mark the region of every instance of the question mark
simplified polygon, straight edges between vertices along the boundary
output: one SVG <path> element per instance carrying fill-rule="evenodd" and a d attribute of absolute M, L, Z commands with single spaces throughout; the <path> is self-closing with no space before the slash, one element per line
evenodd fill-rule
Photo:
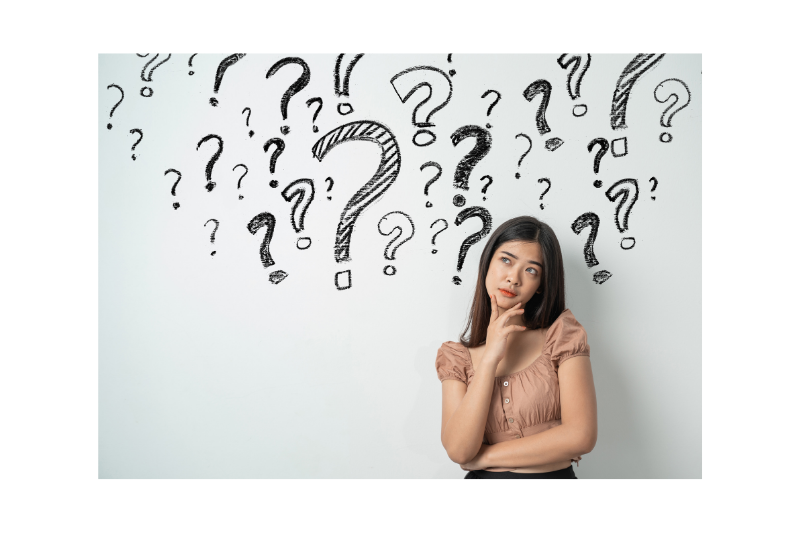
<path fill-rule="evenodd" d="M 416 106 L 412 114 L 412 124 L 417 127 L 427 128 L 436 126 L 431 120 L 433 115 L 448 104 L 452 95 L 452 83 L 450 79 L 444 72 L 437 68 L 428 66 L 416 66 L 402 71 L 393 76 L 389 81 L 403 104 L 421 87 L 427 87 L 429 91 L 428 95 Z M 421 129 L 415 133 L 412 140 L 415 145 L 421 147 L 428 146 L 436 141 L 436 135 L 428 129 Z M 418 121 L 417 114 L 431 99 L 439 104 L 428 111 L 423 122 Z M 447 85 L 447 97 L 443 97 L 445 90 L 444 85 L 445 81 Z M 419 140 L 427 136 L 427 141 Z"/>
<path fill-rule="evenodd" d="M 278 61 L 272 65 L 266 75 L 267 80 L 284 66 L 291 64 L 296 64 L 301 66 L 303 70 L 301 74 L 284 93 L 281 99 L 281 103 L 280 107 L 283 120 L 288 119 L 288 105 L 290 98 L 307 86 L 310 80 L 310 69 L 305 61 L 298 57 L 287 57 Z M 281 133 L 285 135 L 289 133 L 289 127 L 285 125 L 280 128 Z"/>
<path fill-rule="evenodd" d="M 447 59 L 448 63 L 452 63 L 452 53 L 449 53 Z M 452 69 L 449 71 L 450 76 L 454 76 L 456 73 L 456 71 Z"/>
<path fill-rule="evenodd" d="M 611 186 L 606 192 L 606 196 L 608 200 L 613 202 L 622 195 L 621 201 L 616 205 L 615 221 L 618 230 L 622 233 L 628 230 L 628 219 L 633 206 L 638 198 L 638 182 L 634 179 L 622 179 Z M 627 250 L 633 248 L 635 244 L 635 238 L 631 237 L 624 237 L 621 242 L 621 248 Z M 623 206 L 627 206 L 626 207 L 620 220 L 620 216 Z"/>
<path fill-rule="evenodd" d="M 482 193 L 485 194 L 488 188 L 493 182 L 493 178 L 489 175 L 486 175 L 481 178 L 481 181 L 488 179 L 488 181 L 484 187 L 482 189 Z M 486 198 L 484 195 L 483 199 L 485 202 Z"/>
<path fill-rule="evenodd" d="M 381 234 L 385 236 L 392 234 L 394 230 L 399 229 L 399 233 L 392 239 L 388 243 L 384 251 L 384 257 L 388 260 L 394 260 L 397 249 L 404 243 L 411 239 L 416 231 L 412 220 L 406 213 L 399 211 L 393 211 L 383 216 L 378 223 L 378 229 Z M 383 268 L 384 275 L 394 275 L 397 269 L 392 265 L 388 265 Z M 410 235 L 402 241 L 396 242 L 404 233 L 409 234 L 408 227 L 410 224 Z M 385 225 L 389 223 L 390 229 Z M 392 221 L 388 220 L 391 216 Z"/>
<path fill-rule="evenodd" d="M 434 234 L 431 241 L 432 245 L 435 245 L 435 239 L 438 234 L 446 230 L 449 226 L 446 220 L 442 218 L 440 218 L 433 222 L 430 227 L 432 229 L 434 225 L 435 224 L 440 221 L 445 223 L 444 224 L 444 228 L 435 233 Z M 432 253 L 432 254 L 436 254 L 438 250 L 434 249 L 433 248 Z"/>
<path fill-rule="evenodd" d="M 270 158 L 269 169 L 270 167 L 270 173 L 274 175 L 276 163 L 278 158 L 283 152 L 285 148 L 285 142 L 281 139 L 276 137 L 268 140 L 265 144 L 263 148 L 265 153 L 267 153 L 269 149 L 273 144 L 277 147 Z"/>
<path fill-rule="evenodd" d="M 215 238 L 215 234 L 219 226 L 219 222 L 215 219 L 211 218 L 204 224 L 204 228 L 208 223 L 214 221 L 216 225 L 210 236 L 210 242 L 214 244 Z M 212 251 L 211 256 L 215 255 L 216 251 Z"/>
<path fill-rule="evenodd" d="M 244 172 L 237 182 L 237 189 L 240 189 L 241 181 L 247 174 L 248 172 L 248 168 L 246 165 L 242 164 L 236 164 L 238 165 L 234 166 L 232 170 L 234 170 L 238 167 L 240 166 L 244 168 Z M 240 195 L 239 194 L 239 199 L 242 200 L 244 196 Z"/>
<path fill-rule="evenodd" d="M 158 58 L 159 54 L 157 52 L 145 65 L 140 75 L 142 82 L 152 82 L 152 76 L 155 69 L 170 59 L 171 55 L 169 53 L 165 59 L 155 64 L 145 77 L 145 72 L 150 64 L 154 62 Z M 140 95 L 144 97 L 151 97 L 154 91 L 149 87 L 143 87 L 140 91 Z M 142 55 L 136 54 L 140 57 L 147 57 L 150 53 Z M 146 90 L 148 94 L 145 94 Z"/>
<path fill-rule="evenodd" d="M 283 190 L 281 194 L 285 201 L 290 202 L 294 197 L 298 197 L 291 209 L 291 220 L 294 231 L 298 233 L 304 230 L 304 218 L 309 207 L 314 198 L 315 191 L 313 181 L 309 179 L 298 179 L 291 183 Z M 311 239 L 307 237 L 300 237 L 296 243 L 298 249 L 307 249 L 311 244 Z M 298 209 L 302 205 L 300 211 L 298 216 Z"/>
<path fill-rule="evenodd" d="M 560 55 L 557 61 L 562 69 L 567 69 L 571 63 L 572 67 L 568 75 L 567 88 L 571 99 L 575 100 L 580 97 L 580 93 L 581 83 L 584 76 L 589 67 L 591 60 L 591 54 L 565 54 Z M 585 115 L 587 111 L 587 106 L 583 104 L 576 104 L 573 108 L 573 115 L 577 117 Z M 580 73 L 576 74 L 580 68 Z"/>
<path fill-rule="evenodd" d="M 657 101 L 661 103 L 665 103 L 674 95 L 676 99 L 664 111 L 661 117 L 661 125 L 664 127 L 671 127 L 671 120 L 678 112 L 688 106 L 691 100 L 691 93 L 688 87 L 683 81 L 676 78 L 671 78 L 661 82 L 654 90 L 654 96 Z M 660 141 L 666 143 L 671 142 L 672 138 L 671 134 L 667 132 L 663 132 L 660 136 Z M 685 102 L 681 107 L 675 107 L 680 103 L 683 98 Z M 658 97 L 660 92 L 663 97 Z"/>
<path fill-rule="evenodd" d="M 269 251 L 269 247 L 274 231 L 276 221 L 274 216 L 268 212 L 262 212 L 251 219 L 247 226 L 248 231 L 254 236 L 260 228 L 265 227 L 266 229 L 265 236 L 262 242 L 259 250 L 261 262 L 265 269 L 275 264 L 275 263 Z M 279 283 L 288 276 L 282 269 L 269 274 L 269 281 L 275 284 Z"/>
<path fill-rule="evenodd" d="M 306 101 L 306 105 L 310 108 L 313 103 L 317 103 L 319 104 L 314 113 L 312 119 L 313 132 L 316 133 L 319 131 L 317 126 L 313 124 L 320 112 L 323 106 L 323 101 L 321 97 L 315 97 Z"/>
<path fill-rule="evenodd" d="M 599 173 L 601 158 L 608 152 L 609 146 L 609 142 L 603 138 L 594 138 L 587 146 L 588 151 L 591 152 L 595 145 L 599 145 L 600 148 L 595 156 L 593 169 L 595 174 Z M 593 185 L 598 188 L 602 186 L 602 180 L 596 180 Z"/>
<path fill-rule="evenodd" d="M 337 263 L 350 261 L 350 242 L 357 218 L 366 207 L 383 196 L 396 179 L 400 170 L 401 158 L 399 146 L 393 133 L 383 124 L 373 121 L 356 121 L 335 128 L 319 139 L 312 148 L 312 155 L 321 162 L 331 150 L 345 142 L 352 141 L 367 141 L 377 143 L 382 151 L 380 163 L 372 178 L 351 197 L 341 214 L 334 245 L 334 256 Z M 351 270 L 336 272 L 335 283 L 338 290 L 351 288 Z"/>
<path fill-rule="evenodd" d="M 479 218 L 483 224 L 482 229 L 472 234 L 465 238 L 460 247 L 458 255 L 457 267 L 457 271 L 460 272 L 462 268 L 468 249 L 474 244 L 479 241 L 491 232 L 492 222 L 492 217 L 488 210 L 482 207 L 477 206 L 466 208 L 459 212 L 455 219 L 456 226 L 460 226 L 465 221 L 470 218 L 475 217 Z M 452 280 L 455 285 L 460 285 L 462 281 L 458 276 L 454 276 Z"/>
<path fill-rule="evenodd" d="M 188 64 L 189 67 L 192 67 L 192 61 L 195 56 L 199 54 L 196 53 L 194 54 L 192 54 L 189 59 Z M 190 75 L 190 76 L 194 74 L 194 73 L 195 72 L 190 70 L 188 74 Z"/>
<path fill-rule="evenodd" d="M 539 183 L 547 182 L 547 188 L 540 196 L 540 201 L 542 201 L 546 193 L 550 191 L 551 184 L 550 180 L 547 178 L 541 178 L 536 181 Z M 543 203 L 540 203 L 540 209 L 544 210 L 544 206 Z"/>
<path fill-rule="evenodd" d="M 236 63 L 247 54 L 242 53 L 239 53 L 228 56 L 219 63 L 215 76 L 215 81 L 213 89 L 214 94 L 218 94 L 219 89 L 224 75 L 228 68 Z M 219 102 L 216 97 L 211 97 L 209 103 L 216 108 Z"/>
<path fill-rule="evenodd" d="M 518 162 L 518 168 L 519 168 L 523 160 L 528 154 L 532 148 L 532 141 L 529 136 L 524 133 L 520 133 L 515 136 L 515 138 L 523 137 L 528 140 L 529 146 L 527 150 L 523 153 Z M 518 171 L 515 176 L 518 180 L 521 176 Z"/>
<path fill-rule="evenodd" d="M 537 95 L 541 94 L 542 98 L 537 109 L 536 119 L 537 130 L 541 136 L 551 131 L 547 123 L 545 115 L 549 102 L 552 90 L 552 86 L 547 80 L 539 79 L 530 84 L 523 92 L 524 98 L 530 103 Z M 550 151 L 554 151 L 563 144 L 563 140 L 557 137 L 553 137 L 545 142 L 545 148 Z"/>
<path fill-rule="evenodd" d="M 471 151 L 461 160 L 457 166 L 454 176 L 453 186 L 458 189 L 469 190 L 468 183 L 469 177 L 475 166 L 490 150 L 492 142 L 491 134 L 486 130 L 476 125 L 469 125 L 458 128 L 451 136 L 451 141 L 455 148 L 460 142 L 469 137 L 475 138 L 475 144 Z M 454 196 L 453 203 L 458 207 L 462 207 L 465 203 L 465 199 L 460 193 Z"/>
<path fill-rule="evenodd" d="M 199 140 L 196 150 L 205 142 L 213 138 L 218 141 L 218 149 L 207 163 L 205 172 L 207 180 L 206 188 L 209 193 L 214 189 L 216 183 L 211 180 L 212 169 L 214 165 L 219 158 L 223 150 L 223 139 L 219 136 L 214 134 L 210 134 Z"/>
<path fill-rule="evenodd" d="M 646 72 L 656 66 L 663 58 L 665 54 L 637 54 L 627 65 L 618 78 L 612 100 L 610 119 L 610 124 L 613 130 L 627 129 L 626 120 L 627 104 L 630 98 L 631 92 L 638 79 Z M 621 137 L 613 141 L 612 152 L 615 157 L 620 157 L 627 154 L 627 137 Z"/>
<path fill-rule="evenodd" d="M 130 134 L 137 133 L 139 134 L 139 139 L 132 145 L 131 150 L 133 151 L 136 147 L 141 141 L 143 137 L 143 134 L 141 130 L 137 128 L 134 129 L 130 130 Z M 132 159 L 136 161 L 136 155 L 132 153 Z"/>
<path fill-rule="evenodd" d="M 247 107 L 243 109 L 242 114 L 244 114 L 246 110 L 247 114 L 246 121 L 246 126 L 249 127 L 249 121 L 251 114 L 251 108 Z M 250 130 L 249 133 L 249 137 L 252 138 L 254 134 L 254 130 Z"/>
<path fill-rule="evenodd" d="M 168 173 L 172 172 L 177 174 L 178 178 L 175 182 L 171 190 L 171 194 L 176 197 L 176 192 L 175 190 L 182 176 L 180 172 L 174 169 L 169 169 L 164 172 L 165 177 Z M 177 210 L 180 206 L 179 202 L 175 202 L 174 204 L 173 202 L 173 208 Z"/>
<path fill-rule="evenodd" d="M 501 99 L 501 95 L 498 91 L 489 89 L 480 98 L 484 98 L 491 93 L 496 94 L 496 98 L 490 105 L 487 111 L 487 118 L 491 112 L 494 107 Z M 487 123 L 485 128 L 491 128 L 491 124 Z"/>
<path fill-rule="evenodd" d="M 651 177 L 649 181 L 654 183 L 653 184 L 651 191 L 652 192 L 654 192 L 657 186 L 658 182 L 658 181 L 655 177 Z M 655 196 L 651 196 L 651 200 L 655 200 Z"/>
<path fill-rule="evenodd" d="M 328 182 L 329 182 L 328 185 L 326 192 L 330 192 L 334 183 L 333 179 L 331 177 L 327 177 L 325 181 Z M 331 200 L 331 198 L 329 195 L 326 199 Z"/>
<path fill-rule="evenodd" d="M 429 161 L 421 165 L 420 170 L 421 171 L 430 166 L 434 167 L 438 170 L 437 174 L 430 180 L 426 184 L 424 188 L 424 193 L 427 197 L 428 195 L 429 188 L 431 184 L 438 180 L 442 173 L 442 168 L 437 162 Z M 427 201 L 425 206 L 429 208 L 432 207 L 432 203 Z"/>
<path fill-rule="evenodd" d="M 600 220 L 596 214 L 591 212 L 586 212 L 575 219 L 571 226 L 572 231 L 578 236 L 581 231 L 587 227 L 591 228 L 590 232 L 584 247 L 584 259 L 588 268 L 590 268 L 599 264 L 593 250 L 594 243 L 599 230 Z M 606 270 L 597 271 L 593 276 L 593 281 L 598 284 L 601 284 L 611 277 L 611 273 Z"/>
<path fill-rule="evenodd" d="M 353 59 L 349 62 L 343 77 L 341 75 L 341 69 L 342 61 L 345 55 L 343 52 L 337 58 L 334 70 L 334 91 L 336 96 L 349 96 L 349 84 L 352 71 L 354 67 L 364 54 L 356 54 Z M 351 104 L 344 102 L 337 105 L 338 112 L 343 116 L 354 112 Z"/>
<path fill-rule="evenodd" d="M 109 117 L 109 119 L 112 117 L 115 110 L 124 99 L 124 92 L 122 88 L 115 84 L 111 84 L 106 88 L 109 89 L 112 87 L 114 87 L 118 89 L 121 93 L 121 97 L 119 101 L 112 107 Z M 107 125 L 107 129 L 112 129 L 112 124 L 109 122 Z"/>

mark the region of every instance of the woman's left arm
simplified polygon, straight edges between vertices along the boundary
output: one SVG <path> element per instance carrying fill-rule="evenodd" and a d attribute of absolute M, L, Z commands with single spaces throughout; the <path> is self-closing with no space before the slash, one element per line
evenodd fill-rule
<path fill-rule="evenodd" d="M 483 445 L 477 455 L 469 462 L 461 467 L 470 470 L 493 468 L 526 468 L 557 463 L 591 452 L 595 445 L 597 437 L 597 411 L 595 391 L 589 357 L 575 356 L 563 362 L 558 368 L 562 424 L 538 434 L 490 445 Z"/>

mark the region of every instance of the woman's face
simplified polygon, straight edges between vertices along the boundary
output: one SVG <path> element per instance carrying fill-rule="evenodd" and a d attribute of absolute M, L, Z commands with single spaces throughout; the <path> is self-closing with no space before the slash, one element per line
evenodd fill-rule
<path fill-rule="evenodd" d="M 508 241 L 499 245 L 490 261 L 485 283 L 488 294 L 495 296 L 498 306 L 505 309 L 510 308 L 521 302 L 523 307 L 540 288 L 543 272 L 543 260 L 541 246 L 537 243 L 518 241 Z"/>

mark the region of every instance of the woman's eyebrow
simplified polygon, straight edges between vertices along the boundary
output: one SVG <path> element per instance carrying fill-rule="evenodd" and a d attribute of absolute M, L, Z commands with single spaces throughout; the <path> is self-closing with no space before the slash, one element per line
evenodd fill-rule
<path fill-rule="evenodd" d="M 503 251 L 500 252 L 504 254 L 505 254 L 515 259 L 519 259 L 518 257 L 513 254 L 509 252 Z M 543 268 L 543 266 L 541 263 L 531 260 L 527 261 L 532 264 L 538 265 L 539 267 Z"/>

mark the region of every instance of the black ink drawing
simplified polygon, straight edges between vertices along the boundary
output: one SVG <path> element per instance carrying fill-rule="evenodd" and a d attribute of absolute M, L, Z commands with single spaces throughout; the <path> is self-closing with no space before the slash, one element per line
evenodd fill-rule
<path fill-rule="evenodd" d="M 621 157 L 627 155 L 627 137 L 622 137 L 613 140 L 611 144 L 611 150 L 614 157 Z"/>
<path fill-rule="evenodd" d="M 458 164 L 454 174 L 453 187 L 457 189 L 469 190 L 468 182 L 471 173 L 478 162 L 485 157 L 491 149 L 492 141 L 492 137 L 488 130 L 476 125 L 469 125 L 458 128 L 451 136 L 451 141 L 454 147 L 467 138 L 475 138 L 475 145 Z M 459 194 L 454 197 L 454 205 L 460 207 L 464 205 L 464 197 Z"/>
<path fill-rule="evenodd" d="M 281 194 L 285 201 L 289 202 L 296 197 L 295 203 L 291 206 L 291 221 L 294 231 L 298 233 L 304 230 L 304 221 L 306 213 L 314 197 L 315 190 L 313 180 L 305 178 L 296 180 L 291 183 L 283 190 Z M 311 239 L 307 237 L 299 237 L 296 244 L 298 249 L 307 249 L 311 244 Z"/>
<path fill-rule="evenodd" d="M 496 96 L 495 100 L 492 102 L 487 110 L 487 118 L 490 114 L 495 105 L 500 101 L 501 95 L 498 91 L 489 89 L 483 94 L 481 98 L 484 98 L 491 93 L 494 93 Z M 485 128 L 491 128 L 491 124 L 487 123 Z"/>
<path fill-rule="evenodd" d="M 246 111 L 247 113 L 246 121 L 246 125 L 249 129 L 249 121 L 251 114 L 251 110 L 249 107 L 245 107 L 242 112 L 243 115 Z M 252 138 L 254 134 L 254 130 L 250 130 L 248 134 L 250 138 Z"/>
<path fill-rule="evenodd" d="M 266 228 L 265 236 L 259 249 L 260 259 L 265 269 L 275 264 L 269 250 L 269 246 L 273 235 L 276 221 L 274 216 L 268 212 L 262 212 L 251 219 L 247 226 L 248 231 L 254 236 L 262 227 Z M 285 271 L 279 270 L 269 274 L 269 280 L 274 284 L 279 283 L 288 276 Z"/>
<path fill-rule="evenodd" d="M 246 165 L 242 164 L 236 164 L 238 165 L 234 166 L 232 170 L 236 170 L 236 168 L 240 167 L 240 166 L 244 168 L 244 172 L 240 177 L 237 183 L 237 190 L 240 190 L 241 184 L 242 179 L 246 176 L 248 172 L 248 168 Z M 239 194 L 239 200 L 243 200 L 243 195 Z"/>
<path fill-rule="evenodd" d="M 317 103 L 318 105 L 313 115 L 312 120 L 312 129 L 314 133 L 318 133 L 319 129 L 314 123 L 321 110 L 323 106 L 323 102 L 322 98 L 318 97 L 314 97 L 306 101 L 307 108 L 308 106 L 309 108 L 312 104 Z"/>
<path fill-rule="evenodd" d="M 170 59 L 171 54 L 167 54 L 166 58 L 154 65 L 145 76 L 145 72 L 150 65 L 160 56 L 157 52 L 145 65 L 141 73 L 141 80 L 144 82 L 152 82 L 152 76 L 155 69 Z M 140 95 L 144 97 L 151 97 L 154 91 L 149 87 L 143 87 L 140 91 Z M 145 55 L 136 54 L 140 57 L 146 57 L 150 54 L 143 54 Z"/>
<path fill-rule="evenodd" d="M 164 172 L 165 177 L 170 172 L 174 173 L 178 175 L 178 177 L 171 189 L 171 194 L 176 197 L 176 188 L 182 176 L 180 172 L 174 169 L 169 169 Z M 178 202 L 174 202 L 172 207 L 176 210 L 181 206 Z"/>
<path fill-rule="evenodd" d="M 270 158 L 269 168 L 271 174 L 274 174 L 276 164 L 278 157 L 282 154 L 285 149 L 285 142 L 281 139 L 276 137 L 268 140 L 263 147 L 264 152 L 267 153 L 270 147 L 274 145 L 277 147 Z"/>
<path fill-rule="evenodd" d="M 450 55 L 449 53 L 447 59 L 448 63 L 452 63 L 452 52 Z M 456 71 L 452 69 L 448 71 L 450 76 L 454 76 L 456 73 Z"/>
<path fill-rule="evenodd" d="M 109 119 L 113 117 L 113 114 L 116 109 L 124 99 L 124 92 L 122 88 L 115 84 L 111 84 L 106 88 L 109 89 L 113 87 L 119 90 L 121 94 L 120 100 L 113 106 L 111 110 L 109 115 Z M 107 129 L 112 129 L 112 124 L 109 122 L 107 125 Z"/>
<path fill-rule="evenodd" d="M 541 94 L 542 98 L 536 113 L 536 123 L 539 134 L 543 135 L 551 131 L 550 127 L 547 123 L 545 115 L 549 103 L 552 87 L 548 81 L 543 79 L 539 79 L 530 84 L 523 92 L 524 98 L 530 103 L 537 95 Z M 560 147 L 564 141 L 558 137 L 554 137 L 545 142 L 545 148 L 550 151 L 554 151 Z"/>
<path fill-rule="evenodd" d="M 586 265 L 590 268 L 599 264 L 594 252 L 593 247 L 599 230 L 600 220 L 596 214 L 591 212 L 586 212 L 575 219 L 571 226 L 572 231 L 578 236 L 581 231 L 587 227 L 591 228 L 589 235 L 584 246 L 584 258 Z M 606 270 L 602 270 L 594 273 L 593 280 L 596 284 L 601 284 L 611 277 L 611 273 Z"/>
<path fill-rule="evenodd" d="M 428 167 L 433 167 L 437 169 L 437 174 L 430 180 L 426 184 L 424 188 L 424 193 L 427 197 L 429 194 L 429 188 L 431 184 L 438 180 L 442 173 L 442 167 L 437 163 L 432 161 L 428 161 L 420 166 L 420 171 L 422 171 Z M 429 208 L 433 205 L 430 201 L 426 201 L 426 207 Z"/>
<path fill-rule="evenodd" d="M 247 54 L 242 53 L 233 54 L 222 60 L 218 66 L 215 76 L 215 81 L 213 89 L 214 94 L 218 94 L 219 89 L 224 75 L 228 68 L 236 63 Z M 210 104 L 215 107 L 219 104 L 218 98 L 212 97 L 209 101 Z"/>
<path fill-rule="evenodd" d="M 391 78 L 390 83 L 403 104 L 420 88 L 425 86 L 428 90 L 428 94 L 415 108 L 412 114 L 412 124 L 417 127 L 426 128 L 435 127 L 431 117 L 448 104 L 452 95 L 452 83 L 449 77 L 444 72 L 437 68 L 428 66 L 415 66 L 400 72 Z M 436 139 L 436 135 L 428 129 L 417 130 L 413 137 L 413 143 L 417 146 L 422 147 L 431 145 Z M 416 114 L 432 100 L 431 108 L 421 123 Z"/>
<path fill-rule="evenodd" d="M 566 69 L 572 64 L 567 80 L 567 89 L 572 100 L 580 99 L 580 92 L 582 80 L 591 63 L 591 54 L 562 54 L 557 61 L 561 68 Z M 573 108 L 573 115 L 577 117 L 585 115 L 587 111 L 587 106 L 583 104 L 575 104 Z"/>
<path fill-rule="evenodd" d="M 276 180 L 272 180 L 269 182 L 269 186 L 272 188 L 277 188 L 278 186 L 278 181 Z"/>
<path fill-rule="evenodd" d="M 519 133 L 514 137 L 517 138 L 522 137 L 528 140 L 529 146 L 527 150 L 523 153 L 518 162 L 518 170 L 522 162 L 525 157 L 531 151 L 532 147 L 532 140 L 527 134 L 523 133 Z M 515 175 L 516 179 L 519 179 L 521 176 L 518 171 Z"/>
<path fill-rule="evenodd" d="M 634 179 L 622 179 L 613 184 L 605 193 L 608 200 L 614 202 L 621 196 L 623 198 L 617 203 L 615 217 L 616 226 L 621 234 L 628 230 L 628 220 L 633 206 L 638 198 L 638 182 Z M 623 249 L 631 249 L 635 244 L 635 239 L 632 237 L 626 237 L 621 244 Z M 622 212 L 622 217 L 619 216 Z"/>
<path fill-rule="evenodd" d="M 331 177 L 327 177 L 325 181 L 328 182 L 328 188 L 327 186 L 326 192 L 330 192 L 334 184 L 334 182 L 332 178 Z M 330 200 L 333 198 L 331 196 L 327 196 L 327 199 Z"/>
<path fill-rule="evenodd" d="M 544 196 L 548 193 L 551 187 L 551 183 L 549 179 L 545 177 L 546 178 L 541 178 L 536 181 L 539 183 L 547 182 L 547 187 L 541 194 L 539 198 L 540 202 L 543 201 Z M 543 211 L 544 207 L 543 203 L 540 203 L 540 209 Z"/>
<path fill-rule="evenodd" d="M 140 143 L 143 137 L 143 134 L 141 130 L 137 128 L 135 128 L 130 130 L 130 134 L 137 133 L 138 133 L 139 137 L 137 141 L 135 141 L 131 148 L 132 151 L 135 150 L 136 146 Z M 136 154 L 132 154 L 132 160 L 136 161 Z"/>
<path fill-rule="evenodd" d="M 472 245 L 479 241 L 490 233 L 492 225 L 492 217 L 488 210 L 482 207 L 477 206 L 466 208 L 458 213 L 454 221 L 456 226 L 460 226 L 463 222 L 470 218 L 475 217 L 479 218 L 483 223 L 482 229 L 466 237 L 462 243 L 458 252 L 457 271 L 461 271 L 467 252 Z M 452 280 L 455 285 L 460 285 L 462 280 L 458 276 L 454 276 Z"/>
<path fill-rule="evenodd" d="M 433 222 L 430 227 L 432 229 L 435 223 L 440 222 L 440 221 L 444 223 L 444 227 L 440 230 L 435 233 L 434 234 L 432 238 L 431 242 L 435 247 L 435 239 L 438 234 L 446 230 L 449 226 L 446 220 L 442 218 L 440 218 Z M 433 248 L 431 253 L 435 254 L 437 253 L 437 249 Z"/>
<path fill-rule="evenodd" d="M 485 195 L 488 188 L 493 182 L 493 178 L 489 175 L 484 175 L 481 179 L 481 181 L 486 180 L 488 180 L 486 184 L 481 190 L 481 192 Z M 487 196 L 483 196 L 483 200 L 485 201 Z"/>
<path fill-rule="evenodd" d="M 320 161 L 333 149 L 343 143 L 351 141 L 367 141 L 377 143 L 382 151 L 380 163 L 373 177 L 350 198 L 341 214 L 337 229 L 334 247 L 334 257 L 337 263 L 350 261 L 350 244 L 356 221 L 363 210 L 372 203 L 383 196 L 396 179 L 400 171 L 401 157 L 400 150 L 394 135 L 386 126 L 374 121 L 356 121 L 335 128 L 319 139 L 312 148 L 312 154 Z M 337 273 L 335 279 L 336 289 L 343 290 L 351 287 L 351 273 L 349 269 Z"/>
<path fill-rule="evenodd" d="M 219 222 L 215 219 L 210 219 L 204 224 L 204 228 L 208 223 L 209 222 L 214 222 L 215 226 L 211 233 L 210 240 L 211 243 L 213 244 L 215 240 L 215 234 L 219 227 Z M 216 254 L 216 251 L 212 251 L 210 255 L 213 256 Z"/>
<path fill-rule="evenodd" d="M 587 146 L 587 150 L 591 153 L 594 147 L 599 144 L 600 148 L 595 156 L 593 166 L 594 173 L 598 175 L 600 168 L 600 164 L 602 157 L 609 151 L 609 142 L 603 138 L 594 138 Z M 602 186 L 602 181 L 596 180 L 593 185 L 598 188 Z"/>
<path fill-rule="evenodd" d="M 658 180 L 654 177 L 651 177 L 648 181 L 652 182 L 652 184 L 651 193 L 653 193 L 655 191 L 658 184 Z M 651 200 L 655 200 L 655 196 L 651 196 Z"/>
<path fill-rule="evenodd" d="M 310 80 L 310 69 L 305 61 L 298 57 L 286 57 L 273 64 L 267 72 L 266 77 L 268 79 L 284 66 L 294 64 L 298 65 L 302 67 L 302 72 L 283 94 L 280 106 L 282 116 L 284 121 L 288 118 L 288 106 L 290 98 L 307 86 Z M 285 135 L 289 133 L 289 126 L 285 125 L 280 128 L 281 133 Z"/>
<path fill-rule="evenodd" d="M 558 137 L 554 137 L 549 139 L 545 142 L 545 148 L 550 151 L 554 151 L 564 144 L 564 141 Z"/>
<path fill-rule="evenodd" d="M 691 100 L 691 93 L 688 87 L 682 80 L 675 78 L 671 78 L 661 82 L 654 90 L 654 97 L 658 102 L 663 103 L 668 102 L 673 95 L 676 99 L 665 109 L 661 117 L 661 125 L 664 127 L 671 127 L 672 118 L 681 110 L 688 106 Z M 668 132 L 663 132 L 659 137 L 661 142 L 668 143 L 672 141 L 672 135 Z M 683 101 L 683 105 L 677 105 Z"/>
<path fill-rule="evenodd" d="M 334 69 L 334 92 L 337 97 L 345 96 L 349 98 L 349 84 L 352 71 L 356 64 L 364 55 L 363 53 L 355 55 L 350 61 L 345 71 L 344 76 L 341 75 L 341 69 L 343 60 L 345 53 L 338 54 Z M 337 105 L 337 110 L 341 116 L 347 115 L 353 112 L 352 105 L 346 102 L 342 102 Z"/>
<path fill-rule="evenodd" d="M 208 192 L 212 191 L 217 184 L 211 180 L 212 169 L 214 165 L 219 158 L 223 150 L 223 139 L 219 136 L 214 134 L 210 134 L 199 140 L 196 150 L 198 150 L 202 144 L 211 139 L 216 139 L 218 142 L 218 148 L 217 150 L 207 163 L 205 171 L 207 181 L 206 188 Z"/>
<path fill-rule="evenodd" d="M 666 54 L 637 54 L 628 64 L 619 76 L 613 96 L 610 117 L 610 123 L 613 130 L 627 129 L 626 118 L 627 103 L 634 85 L 643 74 L 657 65 Z M 627 141 L 626 136 L 612 141 L 612 152 L 615 157 L 620 157 L 627 154 Z"/>
<path fill-rule="evenodd" d="M 411 239 L 415 232 L 415 227 L 412 219 L 405 213 L 401 211 L 393 211 L 383 216 L 378 223 L 378 230 L 382 235 L 387 236 L 391 235 L 396 230 L 400 231 L 388 242 L 384 252 L 384 257 L 388 260 L 394 260 L 398 248 L 404 243 Z M 385 275 L 394 275 L 397 269 L 391 264 L 385 266 L 383 270 Z M 399 240 L 403 235 L 408 235 L 403 240 Z"/>
<path fill-rule="evenodd" d="M 196 53 L 194 54 L 192 54 L 189 59 L 188 64 L 189 67 L 192 67 L 192 61 L 195 56 L 199 54 Z M 194 73 L 195 72 L 190 70 L 188 74 L 190 75 L 190 76 L 194 74 Z"/>

